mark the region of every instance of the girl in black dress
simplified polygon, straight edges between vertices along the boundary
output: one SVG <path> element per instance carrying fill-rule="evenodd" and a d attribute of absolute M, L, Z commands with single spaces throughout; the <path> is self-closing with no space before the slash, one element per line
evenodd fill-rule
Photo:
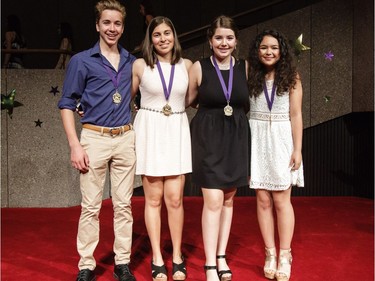
<path fill-rule="evenodd" d="M 226 262 L 225 255 L 231 227 L 233 208 L 233 200 L 236 193 L 237 187 L 248 186 L 249 160 L 249 125 L 246 115 L 248 108 L 249 98 L 247 84 L 247 61 L 236 59 L 233 55 L 237 44 L 238 30 L 231 18 L 224 16 L 220 16 L 213 21 L 207 33 L 212 55 L 194 63 L 189 72 L 189 92 L 187 98 L 187 105 L 198 104 L 198 110 L 191 122 L 192 150 L 193 171 L 192 176 L 192 183 L 201 187 L 204 201 L 202 216 L 202 227 L 204 247 L 206 259 L 205 267 L 207 280 L 215 280 L 227 281 L 232 279 L 232 274 Z"/>

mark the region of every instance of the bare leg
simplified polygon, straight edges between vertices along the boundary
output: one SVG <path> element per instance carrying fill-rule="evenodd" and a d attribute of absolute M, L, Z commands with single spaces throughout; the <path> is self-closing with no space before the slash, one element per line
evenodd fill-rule
<path fill-rule="evenodd" d="M 268 248 L 275 248 L 274 227 L 273 204 L 272 193 L 268 191 L 260 189 L 256 189 L 257 209 L 257 216 L 260 229 L 264 242 L 265 246 Z"/>
<path fill-rule="evenodd" d="M 181 264 L 183 262 L 181 248 L 184 219 L 183 198 L 183 194 L 185 179 L 184 175 L 165 177 L 164 186 L 164 198 L 168 213 L 168 220 L 170 232 L 173 248 L 173 262 L 177 264 Z M 178 270 L 174 276 L 184 276 L 185 274 Z"/>
<path fill-rule="evenodd" d="M 291 243 L 293 236 L 295 223 L 295 219 L 293 207 L 291 203 L 291 187 L 287 190 L 278 192 L 273 192 L 274 203 L 276 211 L 277 216 L 277 220 L 278 230 L 280 241 L 280 249 L 284 249 L 287 250 L 291 248 Z"/>
<path fill-rule="evenodd" d="M 204 248 L 206 260 L 205 265 L 210 266 L 216 266 L 216 258 L 217 248 L 219 237 L 219 233 L 221 216 L 222 208 L 223 208 L 224 194 L 222 190 L 218 189 L 212 189 L 202 188 L 204 202 L 202 214 L 202 229 Z M 214 281 L 218 281 L 219 279 L 216 270 L 206 270 L 206 276 L 207 280 Z"/>
<path fill-rule="evenodd" d="M 223 207 L 221 213 L 220 223 L 219 236 L 217 252 L 217 256 L 223 256 L 226 254 L 226 250 L 229 238 L 231 228 L 233 213 L 233 200 L 237 190 L 238 189 L 234 188 L 229 190 L 224 190 L 224 200 Z M 218 270 L 221 271 L 229 270 L 227 263 L 225 258 L 220 258 L 217 260 L 218 266 Z M 231 275 L 231 273 L 226 273 L 222 276 L 229 278 Z"/>
<path fill-rule="evenodd" d="M 266 278 L 270 279 L 274 279 L 276 273 L 277 267 L 277 257 L 275 245 L 274 230 L 273 200 L 272 193 L 266 190 L 256 189 L 257 203 L 257 213 L 258 221 L 261 233 L 264 241 L 265 247 L 265 262 L 263 270 Z"/>
<path fill-rule="evenodd" d="M 162 266 L 164 263 L 162 256 L 160 244 L 161 220 L 161 212 L 164 184 L 162 177 L 155 177 L 143 176 L 142 179 L 145 196 L 145 222 L 146 226 L 152 249 L 152 263 L 158 266 Z"/>
<path fill-rule="evenodd" d="M 276 274 L 277 280 L 284 281 L 289 280 L 291 272 L 292 257 L 291 252 L 291 243 L 293 236 L 295 223 L 295 219 L 293 207 L 290 200 L 291 196 L 291 187 L 287 190 L 278 192 L 274 192 L 274 202 L 277 216 L 278 226 L 278 230 L 280 241 L 280 247 L 278 268 Z"/>

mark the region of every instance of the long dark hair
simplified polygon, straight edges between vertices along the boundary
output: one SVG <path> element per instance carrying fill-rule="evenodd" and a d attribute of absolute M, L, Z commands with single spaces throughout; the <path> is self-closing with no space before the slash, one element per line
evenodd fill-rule
<path fill-rule="evenodd" d="M 174 46 L 172 52 L 172 57 L 171 64 L 175 64 L 179 62 L 182 54 L 182 49 L 180 44 L 178 38 L 176 31 L 172 22 L 169 18 L 161 16 L 156 16 L 158 17 L 153 18 L 148 27 L 146 33 L 144 41 L 142 45 L 142 49 L 143 57 L 147 65 L 153 68 L 156 62 L 157 58 L 156 54 L 154 51 L 152 41 L 152 33 L 156 27 L 163 23 L 167 24 L 171 29 L 173 33 L 174 37 Z"/>
<path fill-rule="evenodd" d="M 267 71 L 265 67 L 261 62 L 259 58 L 259 48 L 264 36 L 271 36 L 278 40 L 280 51 L 280 58 L 275 67 L 275 81 L 277 88 L 277 95 L 282 95 L 295 86 L 297 77 L 298 76 L 296 68 L 293 64 L 293 58 L 290 52 L 290 48 L 286 39 L 281 33 L 275 30 L 264 30 L 262 33 L 258 34 L 250 46 L 249 55 L 248 83 L 250 96 L 259 96 L 263 90 L 263 85 Z"/>
<path fill-rule="evenodd" d="M 8 31 L 15 32 L 16 34 L 16 39 L 21 48 L 25 48 L 26 46 L 26 40 L 22 33 L 21 26 L 21 22 L 18 16 L 13 14 L 12 14 L 7 17 L 7 33 Z M 21 55 L 17 55 L 20 56 L 21 58 Z"/>

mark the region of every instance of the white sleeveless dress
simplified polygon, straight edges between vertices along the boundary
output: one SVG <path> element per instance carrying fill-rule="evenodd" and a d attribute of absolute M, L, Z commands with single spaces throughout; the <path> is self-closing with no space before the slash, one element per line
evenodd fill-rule
<path fill-rule="evenodd" d="M 249 120 L 251 131 L 251 171 L 250 188 L 257 189 L 264 189 L 274 191 L 287 190 L 291 185 L 304 187 L 303 163 L 297 171 L 291 171 L 289 164 L 293 149 L 292 128 L 291 129 L 290 115 L 289 94 L 287 93 L 281 96 L 275 95 L 272 111 L 270 112 L 264 92 L 256 98 L 250 97 L 250 120 Z M 268 94 L 272 92 L 273 81 L 266 81 Z"/>
<path fill-rule="evenodd" d="M 174 80 L 168 104 L 172 107 L 172 114 L 167 116 L 162 113 L 162 108 L 167 104 L 157 66 L 152 69 L 147 65 L 142 76 L 140 85 L 141 99 L 141 106 L 136 115 L 134 122 L 134 127 L 136 135 L 136 153 L 137 157 L 136 170 L 136 175 L 161 176 L 179 175 L 192 172 L 191 145 L 189 122 L 185 110 L 185 100 L 188 84 L 188 73 L 182 58 L 175 66 Z M 160 62 L 166 84 L 168 88 L 171 69 L 171 65 L 168 63 Z"/>

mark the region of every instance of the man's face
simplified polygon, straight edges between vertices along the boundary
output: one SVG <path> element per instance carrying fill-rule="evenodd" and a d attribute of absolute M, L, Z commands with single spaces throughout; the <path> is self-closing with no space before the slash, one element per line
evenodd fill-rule
<path fill-rule="evenodd" d="M 100 40 L 105 42 L 108 46 L 112 46 L 117 44 L 124 30 L 124 26 L 122 14 L 116 10 L 108 10 L 108 9 L 103 11 L 99 20 L 96 25 L 96 28 L 100 35 Z"/>

